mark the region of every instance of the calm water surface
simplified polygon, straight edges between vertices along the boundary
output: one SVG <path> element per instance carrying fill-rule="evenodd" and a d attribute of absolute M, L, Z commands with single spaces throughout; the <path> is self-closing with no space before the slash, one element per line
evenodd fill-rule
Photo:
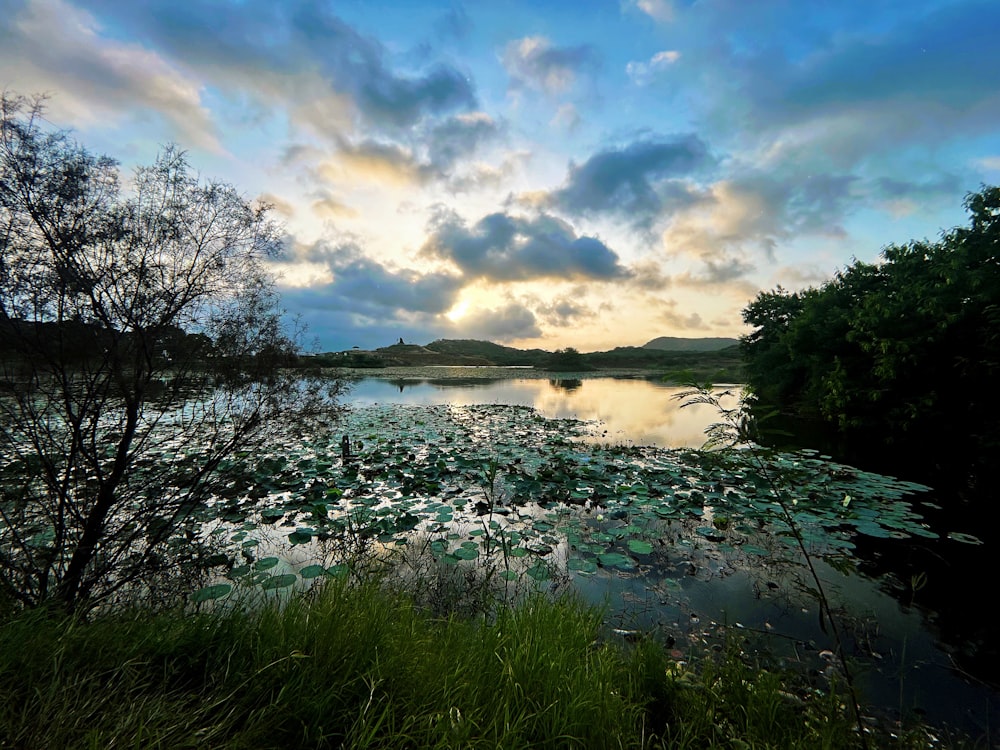
<path fill-rule="evenodd" d="M 356 383 L 347 398 L 350 402 L 359 405 L 378 403 L 471 405 L 476 404 L 499 404 L 531 406 L 549 418 L 571 418 L 600 422 L 591 439 L 597 442 L 654 445 L 662 447 L 700 447 L 705 441 L 704 429 L 719 417 L 712 407 L 697 405 L 683 408 L 675 396 L 687 389 L 646 380 L 602 377 L 549 379 L 543 378 L 476 379 L 468 377 L 443 379 L 367 378 Z"/>
<path fill-rule="evenodd" d="M 969 652 L 961 629 L 938 627 L 964 605 L 959 601 L 923 608 L 918 595 L 899 593 L 908 587 L 889 559 L 898 555 L 899 543 L 865 539 L 866 557 L 860 567 L 872 575 L 841 572 L 817 560 L 828 595 L 843 614 L 847 649 L 862 665 L 857 678 L 866 702 L 890 712 L 918 713 L 933 722 L 944 722 L 981 736 L 1000 715 L 1000 694 L 964 674 L 975 669 L 977 656 Z M 682 649 L 710 641 L 725 626 L 737 626 L 759 645 L 785 661 L 811 664 L 814 674 L 822 670 L 832 644 L 819 627 L 815 603 L 801 591 L 810 581 L 800 579 L 802 570 L 782 569 L 763 560 L 756 568 L 734 568 L 708 548 L 676 536 L 663 550 L 662 558 L 639 574 L 607 573 L 575 578 L 573 585 L 592 601 L 610 604 L 609 617 L 624 629 L 633 627 L 673 634 Z M 499 378 L 476 377 L 475 369 L 441 368 L 446 377 L 434 377 L 432 367 L 430 377 L 407 373 L 356 380 L 346 400 L 357 406 L 376 404 L 454 405 L 497 404 L 529 406 L 550 418 L 572 418 L 595 422 L 590 440 L 601 443 L 654 445 L 667 448 L 701 447 L 705 441 L 704 429 L 720 417 L 712 407 L 699 405 L 681 408 L 677 395 L 687 389 L 642 379 L 585 376 L 539 377 L 534 371 L 509 371 Z M 993 674 L 979 675 L 996 684 Z"/>

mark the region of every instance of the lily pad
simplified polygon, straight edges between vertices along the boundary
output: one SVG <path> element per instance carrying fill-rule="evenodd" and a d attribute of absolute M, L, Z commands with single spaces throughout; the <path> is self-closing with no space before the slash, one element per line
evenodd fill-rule
<path fill-rule="evenodd" d="M 973 535 L 961 532 L 949 532 L 946 536 L 948 538 L 961 543 L 973 545 L 982 545 L 983 543 L 981 540 Z"/>
<path fill-rule="evenodd" d="M 281 588 L 286 588 L 294 584 L 297 579 L 296 574 L 284 574 L 270 577 L 263 581 L 260 585 L 262 590 L 273 590 Z"/>
<path fill-rule="evenodd" d="M 653 549 L 653 545 L 649 541 L 634 539 L 630 539 L 627 544 L 630 551 L 636 554 L 650 554 Z"/>
<path fill-rule="evenodd" d="M 206 601 L 219 599 L 228 595 L 232 590 L 232 585 L 228 584 L 216 584 L 199 589 L 190 595 L 190 600 L 197 603 Z"/>

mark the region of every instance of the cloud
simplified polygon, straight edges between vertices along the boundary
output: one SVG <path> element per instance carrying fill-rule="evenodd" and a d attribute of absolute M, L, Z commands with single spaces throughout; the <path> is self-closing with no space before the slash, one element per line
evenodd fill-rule
<path fill-rule="evenodd" d="M 368 139 L 353 141 L 346 138 L 337 138 L 337 153 L 322 163 L 318 171 L 322 178 L 336 182 L 350 181 L 360 179 L 398 185 L 425 184 L 432 180 L 449 178 L 453 170 L 483 145 L 499 137 L 503 131 L 503 125 L 484 113 L 475 112 L 458 115 L 433 124 L 429 129 L 413 131 L 410 135 L 410 145 L 387 139 Z"/>
<path fill-rule="evenodd" d="M 691 203 L 688 187 L 672 179 L 699 173 L 716 163 L 706 144 L 697 136 L 689 134 L 670 137 L 649 138 L 633 142 L 623 147 L 597 152 L 580 165 L 570 164 L 566 183 L 548 196 L 548 203 L 572 215 L 615 214 L 627 217 L 636 224 L 647 225 L 669 206 L 682 206 Z"/>
<path fill-rule="evenodd" d="M 572 326 L 585 319 L 592 319 L 597 316 L 594 311 L 580 303 L 578 299 L 568 296 L 560 296 L 549 301 L 535 300 L 535 309 L 543 318 L 546 324 L 557 327 L 567 327 Z M 574 291 L 581 296 L 587 291 L 581 288 Z"/>
<path fill-rule="evenodd" d="M 432 175 L 429 165 L 420 163 L 409 148 L 391 142 L 368 140 L 355 143 L 340 138 L 336 155 L 319 166 L 319 174 L 326 179 L 336 182 L 342 182 L 360 179 L 399 185 L 418 184 L 426 181 Z"/>
<path fill-rule="evenodd" d="M 46 91 L 55 94 L 47 105 L 54 116 L 81 126 L 103 124 L 106 119 L 122 120 L 138 107 L 163 119 L 181 142 L 219 152 L 223 151 L 215 124 L 202 102 L 200 82 L 169 59 L 136 44 L 124 43 L 108 37 L 95 17 L 60 0 L 31 0 L 19 7 L 0 10 L 5 22 L 0 25 L 0 69 L 16 70 L 18 86 L 25 92 Z"/>
<path fill-rule="evenodd" d="M 704 331 L 710 329 L 698 312 L 694 311 L 686 313 L 676 311 L 677 302 L 670 301 L 664 304 L 657 317 L 657 319 L 673 329 L 682 330 Z"/>
<path fill-rule="evenodd" d="M 576 106 L 570 103 L 563 103 L 559 107 L 550 122 L 551 125 L 570 131 L 575 130 L 581 123 L 582 119 Z"/>
<path fill-rule="evenodd" d="M 562 94 L 572 88 L 580 76 L 594 72 L 599 66 L 600 60 L 596 49 L 589 45 L 569 47 L 554 47 L 550 40 L 542 36 L 532 36 L 510 41 L 505 48 L 501 60 L 516 87 L 528 86 L 551 94 Z"/>
<path fill-rule="evenodd" d="M 757 4 L 727 2 L 695 5 L 699 23 L 688 28 L 687 38 L 697 41 L 683 52 L 701 72 L 706 120 L 721 131 L 730 131 L 735 120 L 761 141 L 773 143 L 773 162 L 822 169 L 849 170 L 859 164 L 904 159 L 900 146 L 931 144 L 939 152 L 942 144 L 994 132 L 1000 113 L 1000 91 L 986 71 L 1000 69 L 1000 45 L 994 44 L 994 29 L 1000 27 L 1000 3 L 980 0 L 951 3 L 912 3 L 903 14 L 900 8 L 858 4 L 824 4 L 824 24 L 808 23 L 788 15 L 777 5 L 759 8 Z"/>
<path fill-rule="evenodd" d="M 504 125 L 483 112 L 471 112 L 457 115 L 432 126 L 425 140 L 431 164 L 436 172 L 443 174 L 450 170 L 459 160 L 476 152 L 481 146 L 498 138 L 504 131 Z"/>
<path fill-rule="evenodd" d="M 664 248 L 672 255 L 680 253 L 706 260 L 707 279 L 717 281 L 732 270 L 732 258 L 750 250 L 761 251 L 768 261 L 773 261 L 778 241 L 805 234 L 843 237 L 846 233 L 841 224 L 853 203 L 852 188 L 857 179 L 850 175 L 820 174 L 805 178 L 770 175 L 750 171 L 712 184 L 689 206 L 672 217 L 662 236 Z M 727 264 L 711 266 L 726 258 Z"/>
<path fill-rule="evenodd" d="M 980 169 L 995 172 L 1000 172 L 1000 155 L 992 156 L 983 157 L 974 161 L 974 165 Z"/>
<path fill-rule="evenodd" d="M 340 129 L 353 117 L 365 124 L 394 129 L 406 128 L 428 117 L 476 107 L 476 93 L 468 75 L 451 64 L 437 63 L 412 73 L 394 70 L 380 41 L 362 34 L 334 14 L 326 1 L 310 0 L 294 3 L 276 3 L 269 0 L 224 1 L 207 4 L 156 0 L 140 3 L 121 3 L 116 0 L 88 0 L 96 15 L 113 15 L 117 27 L 127 29 L 132 36 L 149 40 L 168 56 L 181 62 L 221 89 L 246 93 L 267 113 L 279 102 L 287 105 L 321 134 Z"/>
<path fill-rule="evenodd" d="M 456 325 L 457 333 L 463 337 L 492 340 L 500 342 L 539 337 L 542 333 L 533 312 L 521 303 L 512 301 L 499 308 L 475 310 L 463 317 Z"/>
<path fill-rule="evenodd" d="M 656 53 L 648 62 L 629 62 L 626 66 L 626 73 L 637 86 L 646 86 L 655 79 L 657 75 L 671 66 L 681 57 L 681 52 L 674 50 L 667 50 Z"/>
<path fill-rule="evenodd" d="M 898 217 L 912 214 L 935 203 L 946 205 L 952 204 L 955 196 L 961 192 L 962 181 L 957 175 L 944 173 L 932 178 L 920 180 L 910 180 L 887 177 L 881 177 L 874 180 L 871 188 L 874 198 L 881 201 L 884 208 L 892 215 Z"/>
<path fill-rule="evenodd" d="M 452 261 L 467 277 L 489 279 L 495 281 L 523 281 L 541 278 L 607 280 L 628 278 L 629 272 L 620 263 L 617 255 L 597 238 L 577 235 L 571 224 L 544 213 L 534 217 L 518 217 L 499 212 L 487 215 L 470 228 L 456 213 L 442 208 L 431 224 L 431 233 L 421 250 L 422 256 Z"/>
<path fill-rule="evenodd" d="M 351 244 L 333 246 L 320 242 L 301 250 L 299 258 L 310 263 L 324 263 L 333 274 L 333 282 L 310 290 L 311 307 L 329 310 L 346 310 L 375 317 L 394 311 L 439 314 L 446 312 L 454 305 L 465 280 L 451 273 L 419 273 L 410 269 L 391 270 L 374 260 L 365 256 L 360 248 Z"/>
<path fill-rule="evenodd" d="M 670 0 L 622 0 L 622 5 L 623 9 L 629 9 L 633 8 L 645 14 L 654 20 L 662 23 L 666 23 L 674 20 L 675 16 L 675 12 L 674 3 Z"/>
<path fill-rule="evenodd" d="M 344 203 L 328 190 L 322 189 L 314 192 L 313 196 L 315 199 L 311 205 L 311 209 L 321 218 L 328 219 L 346 219 L 355 218 L 359 215 L 357 211 Z"/>
<path fill-rule="evenodd" d="M 478 162 L 474 163 L 464 163 L 448 181 L 448 189 L 453 193 L 470 192 L 481 189 L 500 186 L 509 178 L 523 168 L 530 155 L 522 150 L 505 154 L 497 165 Z"/>
<path fill-rule="evenodd" d="M 272 193 L 264 192 L 259 197 L 259 201 L 272 207 L 275 212 L 286 219 L 294 216 L 296 212 L 295 207 L 293 203 L 283 198 Z"/>
<path fill-rule="evenodd" d="M 443 39 L 452 39 L 465 40 L 473 30 L 473 24 L 466 11 L 461 5 L 456 5 L 446 12 L 435 25 L 435 29 L 439 37 Z"/>

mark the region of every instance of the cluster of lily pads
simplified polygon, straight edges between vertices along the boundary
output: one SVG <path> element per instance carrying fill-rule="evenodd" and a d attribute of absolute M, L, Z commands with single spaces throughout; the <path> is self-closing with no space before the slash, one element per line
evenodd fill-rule
<path fill-rule="evenodd" d="M 687 529 L 696 544 L 713 545 L 724 555 L 795 557 L 801 553 L 792 533 L 798 533 L 812 554 L 832 559 L 850 554 L 856 534 L 885 538 L 936 537 L 905 497 L 928 488 L 837 464 L 811 451 L 763 454 L 755 450 L 695 451 L 616 445 L 596 445 L 579 439 L 595 426 L 581 421 L 545 419 L 529 407 L 493 405 L 465 406 L 376 405 L 352 410 L 328 433 L 299 444 L 275 445 L 269 453 L 237 456 L 221 468 L 230 479 L 226 491 L 202 513 L 201 521 L 229 552 L 224 580 L 194 592 L 195 601 L 225 597 L 239 581 L 270 589 L 290 588 L 300 580 L 345 573 L 347 563 L 327 551 L 346 538 L 362 539 L 390 550 L 423 538 L 431 555 L 445 564 L 503 558 L 503 576 L 546 580 L 558 566 L 583 576 L 603 570 L 629 571 L 647 563 L 678 527 Z"/>

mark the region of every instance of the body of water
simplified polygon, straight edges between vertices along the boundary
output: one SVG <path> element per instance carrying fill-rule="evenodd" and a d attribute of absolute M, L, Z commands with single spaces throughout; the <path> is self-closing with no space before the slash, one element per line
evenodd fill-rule
<path fill-rule="evenodd" d="M 983 606 L 940 598 L 948 587 L 948 576 L 968 577 L 972 570 L 913 567 L 913 552 L 923 549 L 926 559 L 947 560 L 950 555 L 964 567 L 980 552 L 947 540 L 883 540 L 858 537 L 858 558 L 850 571 L 818 562 L 827 592 L 841 613 L 847 650 L 856 663 L 864 699 L 888 713 L 900 712 L 950 724 L 982 737 L 1000 714 L 1000 695 L 993 686 L 996 641 Z M 818 675 L 830 660 L 831 638 L 820 628 L 816 602 L 805 592 L 810 582 L 802 577 L 803 569 L 772 565 L 765 559 L 739 563 L 677 530 L 664 528 L 664 544 L 652 564 L 632 573 L 600 571 L 595 575 L 577 576 L 574 585 L 592 601 L 610 604 L 609 619 L 623 630 L 637 628 L 658 630 L 684 649 L 708 642 L 730 626 L 741 630 L 745 638 L 787 663 L 796 662 Z M 653 445 L 666 448 L 702 447 L 705 428 L 720 418 L 712 406 L 683 406 L 677 396 L 686 389 L 645 379 L 586 376 L 538 377 L 538 373 L 509 370 L 500 377 L 476 377 L 476 371 L 447 368 L 446 378 L 424 370 L 419 374 L 397 374 L 356 380 L 346 400 L 357 408 L 375 404 L 452 405 L 488 404 L 529 406 L 550 418 L 571 418 L 593 422 L 587 441 L 617 445 Z M 924 587 L 935 590 L 936 596 L 923 596 Z M 959 612 L 965 607 L 970 614 L 963 622 Z"/>
<path fill-rule="evenodd" d="M 714 409 L 704 405 L 683 406 L 676 396 L 688 389 L 639 378 L 580 377 L 517 377 L 520 368 L 510 368 L 511 378 L 476 378 L 472 367 L 465 375 L 437 378 L 402 377 L 368 378 L 355 382 L 346 400 L 353 404 L 395 403 L 421 405 L 451 404 L 458 405 L 491 404 L 531 406 L 548 418 L 569 418 L 596 422 L 590 439 L 596 442 L 647 445 L 672 448 L 702 446 L 705 441 L 704 429 L 719 417 Z M 459 368 L 446 368 L 453 373 Z"/>

